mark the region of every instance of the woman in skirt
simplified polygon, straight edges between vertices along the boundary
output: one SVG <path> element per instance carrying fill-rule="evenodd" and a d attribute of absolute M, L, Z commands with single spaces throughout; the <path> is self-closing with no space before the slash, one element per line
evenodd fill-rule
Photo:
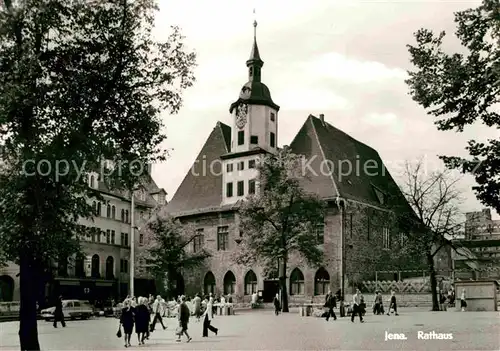
<path fill-rule="evenodd" d="M 124 307 L 122 310 L 121 319 L 120 317 L 120 322 L 123 327 L 124 333 L 125 345 L 123 346 L 127 347 L 131 346 L 130 341 L 133 330 L 134 324 L 134 310 L 131 306 L 131 300 L 127 298 L 124 302 Z"/>

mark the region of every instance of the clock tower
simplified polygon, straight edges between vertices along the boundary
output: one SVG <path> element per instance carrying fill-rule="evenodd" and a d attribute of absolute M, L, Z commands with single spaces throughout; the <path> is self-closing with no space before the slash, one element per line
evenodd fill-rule
<path fill-rule="evenodd" d="M 264 63 L 261 58 L 257 44 L 256 35 L 257 22 L 254 20 L 254 39 L 250 57 L 246 62 L 248 70 L 248 82 L 244 84 L 240 91 L 238 100 L 231 104 L 229 111 L 233 119 L 231 138 L 231 152 L 221 157 L 223 161 L 223 177 L 224 185 L 223 204 L 233 203 L 255 193 L 257 173 L 255 166 L 265 153 L 275 153 L 277 149 L 278 112 L 280 107 L 273 102 L 269 89 L 261 80 L 262 67 Z"/>

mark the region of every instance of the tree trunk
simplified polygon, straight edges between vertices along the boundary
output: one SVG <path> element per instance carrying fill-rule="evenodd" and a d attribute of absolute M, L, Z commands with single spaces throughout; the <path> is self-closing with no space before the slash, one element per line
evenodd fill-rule
<path fill-rule="evenodd" d="M 435 269 L 434 264 L 434 257 L 430 254 L 428 254 L 427 257 L 428 269 L 430 276 L 431 291 L 432 297 L 432 311 L 439 311 L 439 303 L 437 293 L 437 281 Z"/>
<path fill-rule="evenodd" d="M 286 283 L 287 258 L 288 257 L 284 257 L 281 269 L 279 282 L 280 280 L 280 286 L 282 301 L 282 312 L 289 312 L 288 303 L 288 297 Z"/>
<path fill-rule="evenodd" d="M 37 308 L 36 304 L 38 288 L 36 269 L 35 262 L 28 256 L 30 255 L 23 254 L 20 259 L 20 313 L 19 315 L 20 319 L 19 334 L 21 351 L 36 351 L 40 350 L 37 328 Z"/>

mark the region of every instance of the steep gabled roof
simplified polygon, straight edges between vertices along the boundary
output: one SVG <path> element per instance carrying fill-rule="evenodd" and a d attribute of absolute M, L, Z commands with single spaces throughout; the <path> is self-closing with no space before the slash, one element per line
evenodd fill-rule
<path fill-rule="evenodd" d="M 402 204 L 406 207 L 406 200 L 378 154 L 375 150 L 322 120 L 310 115 L 290 146 L 294 153 L 306 155 L 306 159 L 315 155 L 318 160 L 311 162 L 312 167 L 315 171 L 314 180 L 305 185 L 306 189 L 313 190 L 322 197 L 326 198 L 336 196 L 380 207 L 385 207 L 390 204 Z"/>
<path fill-rule="evenodd" d="M 231 134 L 231 128 L 221 122 L 217 122 L 217 124 L 206 141 L 201 151 L 170 202 L 166 206 L 162 211 L 168 213 L 176 213 L 206 208 L 211 208 L 220 206 L 222 202 L 222 171 L 221 167 L 220 156 L 230 152 Z M 211 172 L 210 165 L 213 165 Z"/>

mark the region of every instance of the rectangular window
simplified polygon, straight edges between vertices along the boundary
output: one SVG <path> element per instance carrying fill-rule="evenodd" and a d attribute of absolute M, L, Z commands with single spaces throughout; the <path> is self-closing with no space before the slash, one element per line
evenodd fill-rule
<path fill-rule="evenodd" d="M 290 295 L 304 295 L 305 291 L 304 282 L 303 280 L 294 280 L 296 281 L 292 281 L 290 285 L 291 285 L 291 290 Z"/>
<path fill-rule="evenodd" d="M 406 245 L 407 237 L 408 236 L 404 233 L 400 233 L 400 246 L 403 247 Z"/>
<path fill-rule="evenodd" d="M 244 143 L 244 131 L 238 131 L 238 145 L 243 145 Z"/>
<path fill-rule="evenodd" d="M 244 170 L 244 161 L 240 161 L 242 162 L 238 162 L 237 166 L 237 170 L 240 171 Z"/>
<path fill-rule="evenodd" d="M 197 234 L 195 238 L 193 240 L 193 252 L 198 252 L 203 248 L 204 244 L 204 230 L 202 227 L 201 229 L 197 229 Z"/>
<path fill-rule="evenodd" d="M 124 259 L 121 259 L 120 262 L 120 271 L 123 273 L 127 273 L 128 271 L 128 260 Z"/>
<path fill-rule="evenodd" d="M 121 234 L 121 239 L 120 244 L 121 246 L 125 246 L 125 237 L 123 231 Z"/>
<path fill-rule="evenodd" d="M 316 223 L 316 236 L 318 244 L 323 244 L 324 242 L 324 227 L 325 229 L 324 219 L 321 219 L 321 223 L 320 221 L 317 225 Z"/>
<path fill-rule="evenodd" d="M 128 233 L 124 233 L 124 246 L 129 246 Z"/>
<path fill-rule="evenodd" d="M 218 249 L 219 251 L 223 251 L 228 250 L 229 237 L 228 226 L 219 226 L 217 229 L 217 243 Z"/>
<path fill-rule="evenodd" d="M 111 230 L 111 244 L 113 244 L 114 246 L 115 242 L 115 230 Z"/>
<path fill-rule="evenodd" d="M 244 194 L 244 182 L 242 181 L 238 181 L 237 186 L 237 196 L 243 196 Z"/>
<path fill-rule="evenodd" d="M 384 249 L 389 249 L 390 247 L 390 240 L 389 229 L 385 227 L 383 229 L 383 245 Z"/>
<path fill-rule="evenodd" d="M 274 148 L 275 146 L 276 141 L 275 139 L 275 135 L 272 131 L 270 134 L 270 146 Z"/>
<path fill-rule="evenodd" d="M 233 164 L 231 163 L 229 165 L 228 163 L 226 167 L 227 173 L 233 172 Z"/>
<path fill-rule="evenodd" d="M 249 169 L 257 168 L 256 167 L 256 160 L 249 160 L 249 167 L 248 165 Z"/>
<path fill-rule="evenodd" d="M 232 197 L 233 195 L 233 184 L 234 183 L 230 182 L 226 184 L 226 197 Z"/>
<path fill-rule="evenodd" d="M 248 193 L 251 194 L 255 194 L 256 192 L 256 184 L 255 180 L 249 180 L 248 187 Z"/>
<path fill-rule="evenodd" d="M 140 234 L 139 237 L 139 244 L 142 245 L 144 244 L 144 234 Z"/>
<path fill-rule="evenodd" d="M 272 112 L 270 114 L 270 119 L 273 123 L 275 120 L 275 114 L 276 113 Z"/>
<path fill-rule="evenodd" d="M 253 144 L 258 144 L 258 136 L 252 135 L 250 138 L 250 143 Z"/>
<path fill-rule="evenodd" d="M 106 243 L 109 244 L 111 243 L 111 234 L 110 230 L 106 230 Z"/>

